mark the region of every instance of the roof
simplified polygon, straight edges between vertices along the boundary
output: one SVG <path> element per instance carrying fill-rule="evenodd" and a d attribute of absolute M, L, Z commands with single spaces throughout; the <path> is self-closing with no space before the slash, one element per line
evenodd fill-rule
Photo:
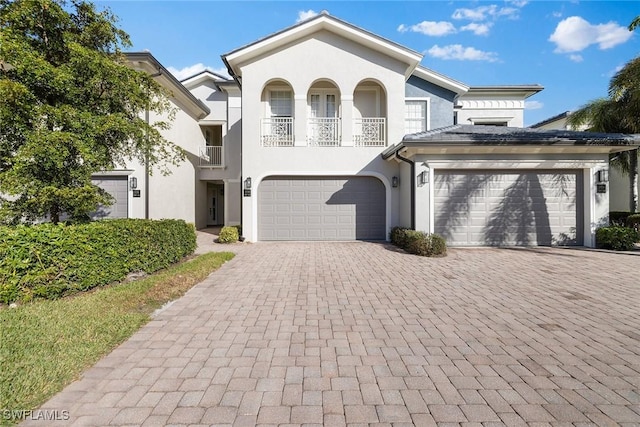
<path fill-rule="evenodd" d="M 543 126 L 554 122 L 568 117 L 571 113 L 571 111 L 566 111 L 564 112 L 549 118 L 543 120 L 530 126 L 530 128 L 538 128 Z"/>
<path fill-rule="evenodd" d="M 241 74 L 237 67 L 238 63 L 247 61 L 256 57 L 267 51 L 284 46 L 300 38 L 323 29 L 336 33 L 350 39 L 355 40 L 360 44 L 384 53 L 390 56 L 403 61 L 409 65 L 406 76 L 408 77 L 421 60 L 423 55 L 406 47 L 330 15 L 325 10 L 318 15 L 272 34 L 220 56 L 234 79 L 240 78 Z"/>
<path fill-rule="evenodd" d="M 430 82 L 436 85 L 447 89 L 459 95 L 467 92 L 470 88 L 465 84 L 441 74 L 433 70 L 419 65 L 413 70 L 413 75 L 417 77 Z"/>
<path fill-rule="evenodd" d="M 586 132 L 562 130 L 548 130 L 494 126 L 472 125 L 454 125 L 420 133 L 406 135 L 401 142 L 384 151 L 382 155 L 384 159 L 388 159 L 404 148 L 436 148 L 440 149 L 448 147 L 477 147 L 481 148 L 494 147 L 521 147 L 525 146 L 572 147 L 580 146 L 581 147 L 594 146 L 608 148 L 598 152 L 606 152 L 623 151 L 636 148 L 640 145 L 640 135 Z"/>
<path fill-rule="evenodd" d="M 180 81 L 183 85 L 187 87 L 196 85 L 201 82 L 207 80 L 211 80 L 215 82 L 221 82 L 230 81 L 229 78 L 209 70 L 205 68 L 205 70 L 199 72 Z"/>
<path fill-rule="evenodd" d="M 149 52 L 130 52 L 124 54 L 127 60 L 131 65 L 148 73 L 166 88 L 170 90 L 173 96 L 184 105 L 193 114 L 198 118 L 203 118 L 209 114 L 210 110 L 202 101 L 197 98 L 179 81 Z"/>
<path fill-rule="evenodd" d="M 538 84 L 522 84 L 520 85 L 493 85 L 471 86 L 466 94 L 467 96 L 480 95 L 496 95 L 503 96 L 506 94 L 519 95 L 524 97 L 525 99 L 543 90 L 545 88 Z"/>

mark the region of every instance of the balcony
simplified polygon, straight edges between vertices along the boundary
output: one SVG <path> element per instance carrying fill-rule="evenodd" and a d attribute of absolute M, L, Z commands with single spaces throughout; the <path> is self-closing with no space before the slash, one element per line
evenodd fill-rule
<path fill-rule="evenodd" d="M 208 146 L 200 148 L 200 167 L 220 167 L 224 166 L 223 161 L 223 146 Z"/>
<path fill-rule="evenodd" d="M 341 145 L 340 120 L 339 118 L 331 118 L 326 117 L 322 118 L 312 118 L 308 120 L 308 146 L 314 146 L 329 147 Z"/>
<path fill-rule="evenodd" d="M 289 117 L 274 117 L 270 118 L 263 118 L 261 125 L 261 142 L 263 147 L 291 147 L 294 145 L 293 128 L 293 118 Z"/>
<path fill-rule="evenodd" d="M 383 117 L 369 117 L 365 118 L 358 118 L 354 120 L 353 137 L 355 146 L 366 147 L 381 147 L 386 146 L 386 119 Z"/>

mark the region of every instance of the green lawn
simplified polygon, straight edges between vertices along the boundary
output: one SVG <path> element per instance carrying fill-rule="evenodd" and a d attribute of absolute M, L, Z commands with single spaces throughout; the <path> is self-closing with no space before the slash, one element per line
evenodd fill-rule
<path fill-rule="evenodd" d="M 165 303 L 179 297 L 227 261 L 233 258 L 233 253 L 209 253 L 166 269 L 140 280 L 99 289 L 92 292 L 53 301 L 42 300 L 12 309 L 8 308 L 0 309 L 0 410 L 27 410 L 36 408 L 79 376 L 82 371 L 91 366 L 115 347 L 129 337 L 150 319 L 150 314 Z"/>

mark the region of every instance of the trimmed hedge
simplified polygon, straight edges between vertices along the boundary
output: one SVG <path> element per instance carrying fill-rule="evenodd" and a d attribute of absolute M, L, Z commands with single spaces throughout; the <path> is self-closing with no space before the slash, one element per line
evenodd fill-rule
<path fill-rule="evenodd" d="M 233 243 L 239 241 L 239 232 L 237 227 L 233 226 L 226 226 L 221 229 L 218 239 L 218 243 Z"/>
<path fill-rule="evenodd" d="M 611 225 L 611 226 L 615 226 L 624 227 L 626 224 L 627 219 L 631 214 L 631 212 L 627 211 L 610 211 L 609 214 L 609 221 Z"/>
<path fill-rule="evenodd" d="M 637 214 L 630 214 L 626 219 L 626 226 L 630 228 L 632 228 L 637 231 L 640 231 L 640 214 L 635 213 Z"/>
<path fill-rule="evenodd" d="M 393 244 L 403 249 L 412 254 L 429 257 L 446 256 L 446 242 L 444 238 L 436 234 L 429 234 L 419 231 L 398 227 L 394 227 L 390 233 L 390 239 Z"/>
<path fill-rule="evenodd" d="M 192 253 L 196 247 L 195 227 L 181 220 L 115 219 L 72 225 L 54 225 L 49 223 L 30 226 L 0 227 L 0 302 L 28 301 L 34 298 L 52 299 L 122 280 L 130 273 L 143 271 L 149 273 L 165 268 Z"/>
<path fill-rule="evenodd" d="M 602 227 L 596 230 L 596 245 L 598 248 L 622 251 L 633 249 L 640 236 L 635 229 L 626 227 L 611 226 L 607 227 Z"/>

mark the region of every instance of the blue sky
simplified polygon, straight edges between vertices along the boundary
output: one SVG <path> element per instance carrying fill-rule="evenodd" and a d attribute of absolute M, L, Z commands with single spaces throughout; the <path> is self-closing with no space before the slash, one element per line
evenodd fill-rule
<path fill-rule="evenodd" d="M 224 70 L 220 55 L 294 24 L 299 20 L 324 10 L 337 17 L 424 54 L 422 65 L 469 85 L 530 84 L 537 83 L 544 86 L 546 90 L 528 99 L 524 124 L 529 125 L 564 111 L 575 109 L 592 99 L 606 95 L 609 80 L 617 70 L 640 53 L 640 29 L 631 34 L 626 28 L 633 18 L 640 14 L 640 3 L 635 1 L 555 1 L 521 0 L 503 1 L 312 1 L 96 1 L 98 8 L 108 7 L 120 18 L 119 26 L 129 34 L 133 43 L 132 51 L 148 50 L 180 79 L 206 68 L 219 72 Z"/>

